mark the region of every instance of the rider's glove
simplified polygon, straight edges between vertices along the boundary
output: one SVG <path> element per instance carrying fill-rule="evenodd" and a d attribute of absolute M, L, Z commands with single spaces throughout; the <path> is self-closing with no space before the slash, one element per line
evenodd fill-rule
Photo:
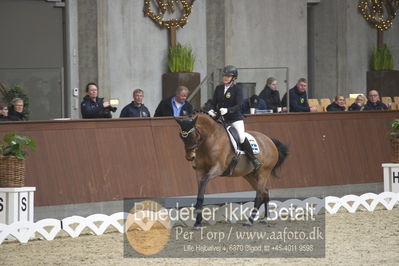
<path fill-rule="evenodd" d="M 216 117 L 216 114 L 214 110 L 212 109 L 213 110 L 209 110 L 208 113 L 211 117 Z"/>
<path fill-rule="evenodd" d="M 226 108 L 220 108 L 219 110 L 221 115 L 223 116 L 228 113 L 228 109 Z"/>

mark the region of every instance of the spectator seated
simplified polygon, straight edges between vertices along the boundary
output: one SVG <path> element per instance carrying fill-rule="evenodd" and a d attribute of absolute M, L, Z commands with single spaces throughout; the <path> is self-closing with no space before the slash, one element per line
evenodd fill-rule
<path fill-rule="evenodd" d="M 266 102 L 258 96 L 257 95 L 253 95 L 249 98 L 244 99 L 242 107 L 242 113 L 245 114 L 250 114 L 250 110 L 251 108 L 255 108 L 255 110 L 265 110 L 267 109 Z"/>

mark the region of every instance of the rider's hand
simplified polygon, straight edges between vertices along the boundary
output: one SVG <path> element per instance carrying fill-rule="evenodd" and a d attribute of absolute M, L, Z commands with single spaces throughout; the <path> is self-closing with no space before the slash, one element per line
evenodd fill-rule
<path fill-rule="evenodd" d="M 213 110 L 209 110 L 208 113 L 211 117 L 216 117 L 216 114 L 214 110 L 212 109 Z"/>
<path fill-rule="evenodd" d="M 228 109 L 226 108 L 220 108 L 219 110 L 221 115 L 223 116 L 228 113 Z"/>

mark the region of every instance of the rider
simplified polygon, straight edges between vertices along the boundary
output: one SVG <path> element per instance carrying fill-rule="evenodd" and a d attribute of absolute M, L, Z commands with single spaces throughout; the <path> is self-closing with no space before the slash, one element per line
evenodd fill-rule
<path fill-rule="evenodd" d="M 231 124 L 237 131 L 239 135 L 240 143 L 241 148 L 248 156 L 254 167 L 256 171 L 263 164 L 258 160 L 254 154 L 251 146 L 248 140 L 245 136 L 245 129 L 243 120 L 244 118 L 241 112 L 241 109 L 243 101 L 243 96 L 242 91 L 234 82 L 238 76 L 238 71 L 236 67 L 231 65 L 229 65 L 224 68 L 223 73 L 223 84 L 216 87 L 212 101 L 211 106 L 213 107 L 208 112 L 209 116 L 216 117 L 216 113 L 215 110 L 219 110 L 219 112 L 223 117 L 226 123 Z"/>

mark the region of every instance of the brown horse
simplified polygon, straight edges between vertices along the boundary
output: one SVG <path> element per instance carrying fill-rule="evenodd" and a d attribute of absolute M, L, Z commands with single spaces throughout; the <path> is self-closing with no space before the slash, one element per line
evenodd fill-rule
<path fill-rule="evenodd" d="M 205 189 L 208 182 L 214 178 L 223 174 L 228 167 L 235 154 L 224 126 L 214 120 L 206 114 L 202 113 L 198 113 L 193 116 L 182 119 L 175 118 L 180 126 L 180 136 L 184 142 L 187 160 L 194 161 L 194 168 L 197 176 L 198 188 L 197 202 L 195 206 L 197 213 L 195 227 L 200 227 L 202 219 L 202 211 Z M 269 200 L 269 195 L 267 187 L 268 180 L 272 174 L 275 176 L 275 171 L 284 161 L 288 154 L 288 147 L 276 139 L 272 139 L 261 133 L 253 131 L 249 132 L 257 141 L 261 152 L 257 156 L 259 160 L 263 163 L 262 167 L 255 171 L 247 156 L 241 156 L 241 157 L 231 176 L 235 177 L 242 176 L 246 179 L 256 192 L 255 202 L 253 211 L 248 221 L 247 225 L 252 225 L 254 218 L 262 204 L 265 203 L 265 215 L 267 215 L 267 207 Z"/>

